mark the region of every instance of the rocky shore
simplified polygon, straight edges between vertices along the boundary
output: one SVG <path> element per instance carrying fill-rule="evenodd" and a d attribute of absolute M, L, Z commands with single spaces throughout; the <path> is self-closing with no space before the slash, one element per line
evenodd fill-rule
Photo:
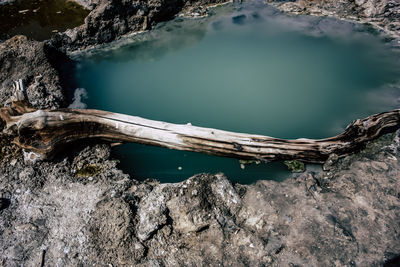
<path fill-rule="evenodd" d="M 91 10 L 83 25 L 59 34 L 52 39 L 52 43 L 56 46 L 67 51 L 74 51 L 91 47 L 101 44 L 113 41 L 126 34 L 142 31 L 149 30 L 157 24 L 157 23 L 171 19 L 179 13 L 186 13 L 198 9 L 203 9 L 207 6 L 213 4 L 227 2 L 224 0 L 210 0 L 180 1 L 176 0 L 162 1 L 139 1 L 133 2 L 129 1 L 109 0 L 90 1 L 86 0 L 78 0 L 77 3 L 82 3 Z"/>
<path fill-rule="evenodd" d="M 370 24 L 395 38 L 400 38 L 400 2 L 395 0 L 381 1 L 383 0 L 366 0 L 344 1 L 326 0 L 316 1 L 310 0 L 288 1 L 290 2 L 280 1 L 266 0 L 283 11 L 296 14 L 319 16 L 327 16 L 356 21 Z"/>
<path fill-rule="evenodd" d="M 154 180 L 139 182 L 117 168 L 117 161 L 111 158 L 109 144 L 79 144 L 72 150 L 61 152 L 53 161 L 35 162 L 29 161 L 28 155 L 12 144 L 10 135 L 0 134 L 0 266 L 195 266 L 212 265 L 235 266 L 396 266 L 400 261 L 400 131 L 389 133 L 370 143 L 359 153 L 338 159 L 334 155 L 326 162 L 322 173 L 305 172 L 294 179 L 288 179 L 282 182 L 260 181 L 252 185 L 233 184 L 222 174 L 199 174 L 180 183 L 162 184 Z M 74 62 L 64 53 L 83 49 L 114 40 L 125 34 L 150 29 L 158 22 L 169 19 L 178 13 L 198 9 L 203 10 L 215 1 L 150 1 L 140 2 L 105 0 L 90 0 L 81 3 L 92 10 L 82 26 L 57 35 L 47 42 L 30 41 L 20 35 L 0 44 L 0 104 L 9 106 L 13 80 L 22 79 L 26 88 L 27 99 L 36 108 L 56 108 L 65 107 L 72 102 L 74 85 L 72 73 Z M 392 36 L 392 42 L 398 42 L 400 14 L 398 1 L 330 1 L 277 2 L 273 4 L 288 12 L 304 14 L 325 15 L 370 22 Z"/>

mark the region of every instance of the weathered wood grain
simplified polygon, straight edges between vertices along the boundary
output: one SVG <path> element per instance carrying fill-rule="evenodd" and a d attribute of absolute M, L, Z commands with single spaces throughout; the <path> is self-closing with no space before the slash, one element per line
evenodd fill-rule
<path fill-rule="evenodd" d="M 329 138 L 316 140 L 310 139 L 302 139 L 288 140 L 259 135 L 231 132 L 188 125 L 183 125 L 145 119 L 139 117 L 97 110 L 82 110 L 72 109 L 50 110 L 34 110 L 26 107 L 25 102 L 14 102 L 13 108 L 1 108 L 0 116 L 6 123 L 6 131 L 15 135 L 15 143 L 22 148 L 36 153 L 46 157 L 52 156 L 58 149 L 78 140 L 95 138 L 115 142 L 132 142 L 169 148 L 171 149 L 191 151 L 241 159 L 269 160 L 288 159 L 294 159 L 309 162 L 324 162 L 330 154 L 344 155 L 355 151 L 366 142 L 378 137 L 382 132 L 399 128 L 400 122 L 400 110 L 394 110 L 370 116 L 364 119 L 352 122 L 342 134 Z"/>

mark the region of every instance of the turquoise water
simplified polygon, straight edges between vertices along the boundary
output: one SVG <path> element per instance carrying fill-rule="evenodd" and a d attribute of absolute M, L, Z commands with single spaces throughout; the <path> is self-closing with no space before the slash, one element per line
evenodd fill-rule
<path fill-rule="evenodd" d="M 236 7 L 231 5 L 217 8 L 214 15 L 206 19 L 196 20 L 178 18 L 160 26 L 154 31 L 134 37 L 130 42 L 120 42 L 106 49 L 95 51 L 81 58 L 77 74 L 79 86 L 86 89 L 88 96 L 86 103 L 88 107 L 135 115 L 151 119 L 177 123 L 190 123 L 194 125 L 233 131 L 260 134 L 283 138 L 324 138 L 340 133 L 352 120 L 399 106 L 399 95 L 392 85 L 397 82 L 400 71 L 397 53 L 389 49 L 380 36 L 369 27 L 331 19 L 283 15 L 265 4 L 253 3 Z M 225 172 L 232 180 L 247 183 L 260 179 L 271 179 L 280 180 L 291 175 L 281 162 L 247 166 L 242 170 L 237 160 L 132 144 L 117 147 L 114 152 L 121 161 L 122 167 L 138 179 L 157 178 L 165 182 L 181 180 L 200 172 Z"/>

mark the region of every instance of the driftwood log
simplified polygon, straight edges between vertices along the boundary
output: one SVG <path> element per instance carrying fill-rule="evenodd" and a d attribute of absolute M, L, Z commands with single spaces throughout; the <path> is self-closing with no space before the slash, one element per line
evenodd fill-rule
<path fill-rule="evenodd" d="M 180 125 L 98 110 L 61 109 L 57 110 L 36 110 L 27 107 L 26 103 L 22 100 L 14 102 L 12 107 L 0 108 L 0 118 L 6 122 L 5 131 L 16 136 L 14 142 L 23 149 L 31 151 L 44 157 L 52 156 L 58 149 L 78 140 L 95 138 L 115 142 L 132 142 L 169 148 L 179 150 L 191 151 L 241 159 L 266 161 L 282 159 L 293 159 L 308 162 L 324 162 L 330 154 L 345 155 L 355 151 L 366 142 L 375 138 L 384 132 L 399 128 L 400 122 L 400 110 L 395 110 L 370 116 L 364 119 L 352 122 L 343 133 L 333 137 L 319 140 L 305 139 L 286 140 L 265 136 L 231 132 L 189 125 Z"/>

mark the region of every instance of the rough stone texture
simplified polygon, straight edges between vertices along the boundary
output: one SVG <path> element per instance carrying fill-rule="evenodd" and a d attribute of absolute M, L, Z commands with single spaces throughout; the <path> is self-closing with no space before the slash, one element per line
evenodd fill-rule
<path fill-rule="evenodd" d="M 73 166 L 67 158 L 52 162 L 25 164 L 20 154 L 13 161 L 1 161 L 0 182 L 0 197 L 7 199 L 10 203 L 9 207 L 1 211 L 0 230 L 1 242 L 0 255 L 1 253 L 0 266 L 17 266 L 21 265 L 40 266 L 43 257 L 46 261 L 46 266 L 63 266 L 86 261 L 88 255 L 84 253 L 90 245 L 88 223 L 92 216 L 92 213 L 103 197 L 115 194 L 114 191 L 124 191 L 132 182 L 128 176 L 115 168 L 116 163 L 112 161 L 106 161 L 100 158 L 89 160 L 93 164 L 101 164 L 103 171 L 92 177 L 79 177 L 74 174 Z M 89 159 L 93 155 L 107 153 L 107 147 L 97 145 L 80 153 L 77 157 Z M 111 219 L 108 223 L 115 223 Z"/>
<path fill-rule="evenodd" d="M 176 0 L 156 0 L 134 1 L 124 0 L 126 1 L 114 0 L 90 0 L 91 13 L 86 17 L 84 25 L 57 35 L 53 37 L 52 41 L 56 46 L 70 51 L 74 50 L 87 48 L 96 45 L 110 42 L 117 39 L 125 34 L 151 29 L 154 26 L 159 22 L 168 20 L 172 18 L 181 11 L 195 8 L 199 6 L 226 2 L 226 0 L 197 0 L 193 1 L 187 0 L 182 1 Z M 86 1 L 83 5 L 87 6 Z"/>
<path fill-rule="evenodd" d="M 79 4 L 87 9 L 92 10 L 93 8 L 93 3 L 97 2 L 95 1 L 97 0 L 72 0 L 75 2 Z"/>
<path fill-rule="evenodd" d="M 364 23 L 370 23 L 396 38 L 400 38 L 400 2 L 397 0 L 346 0 L 342 1 L 332 0 L 301 0 L 290 2 L 283 1 L 267 0 L 269 2 L 277 6 L 282 10 L 290 13 L 314 15 L 317 16 L 330 16 L 358 21 Z"/>
<path fill-rule="evenodd" d="M 9 104 L 10 97 L 13 92 L 12 88 L 13 82 L 22 79 L 26 92 L 26 97 L 33 106 L 37 108 L 57 108 L 65 105 L 67 92 L 71 84 L 67 72 L 62 75 L 59 73 L 64 69 L 73 70 L 73 62 L 64 55 L 49 44 L 30 40 L 23 36 L 16 36 L 0 44 L 0 105 Z"/>
<path fill-rule="evenodd" d="M 52 162 L 25 162 L 23 152 L 11 143 L 11 137 L 0 134 L 0 266 L 111 266 L 207 266 L 220 264 L 224 266 L 381 266 L 385 263 L 399 266 L 400 260 L 400 131 L 394 134 L 388 134 L 371 143 L 360 153 L 340 159 L 332 155 L 325 165 L 322 173 L 305 172 L 296 178 L 279 183 L 271 181 L 260 181 L 252 185 L 233 184 L 222 174 L 200 174 L 180 183 L 162 185 L 156 181 L 137 182 L 116 168 L 117 163 L 110 159 L 110 147 L 104 143 L 81 147 L 71 147 Z M 4 104 L 11 94 L 11 83 L 22 77 L 26 86 L 29 101 L 37 107 L 55 108 L 63 104 L 65 86 L 59 75 L 56 62 L 69 62 L 64 55 L 57 52 L 48 44 L 28 41 L 22 37 L 16 37 L 0 45 L 0 103 Z M 99 26 L 97 33 L 92 33 L 73 42 L 71 46 L 80 47 L 117 38 L 124 32 L 114 28 L 107 17 L 116 15 L 114 8 L 102 6 L 104 13 L 98 13 L 98 18 L 92 13 L 93 25 Z M 306 10 L 330 10 L 335 14 L 343 14 L 340 8 L 354 6 L 356 2 L 344 1 L 309 1 Z M 115 18 L 117 24 L 127 20 L 125 11 Z M 369 14 L 378 14 L 380 2 L 385 5 L 391 1 L 380 1 Z M 39 82 L 43 89 L 33 81 L 39 73 L 43 76 Z M 288 7 L 300 6 L 299 2 L 282 4 Z M 373 1 L 356 1 L 360 7 Z M 101 12 L 98 4 L 93 11 Z"/>
<path fill-rule="evenodd" d="M 130 179 L 115 167 L 116 163 L 104 157 L 109 154 L 107 145 L 95 145 L 79 153 L 53 163 L 48 162 L 29 165 L 23 163 L 21 156 L 14 162 L 3 163 L 0 172 L 0 198 L 10 200 L 10 206 L 0 211 L 0 233 L 2 245 L 0 249 L 0 264 L 4 266 L 27 265 L 39 266 L 43 259 L 46 266 L 106 265 L 121 266 L 135 264 L 139 266 L 200 266 L 205 265 L 246 266 L 376 266 L 400 255 L 400 235 L 399 231 L 400 213 L 400 132 L 384 136 L 371 144 L 360 153 L 340 159 L 324 167 L 328 170 L 320 174 L 307 172 L 296 178 L 279 183 L 272 181 L 260 181 L 253 185 L 234 185 L 222 174 L 201 174 L 177 184 L 160 184 L 154 180 L 140 183 Z M 89 177 L 79 177 L 74 169 L 85 164 L 99 165 L 104 170 Z"/>

